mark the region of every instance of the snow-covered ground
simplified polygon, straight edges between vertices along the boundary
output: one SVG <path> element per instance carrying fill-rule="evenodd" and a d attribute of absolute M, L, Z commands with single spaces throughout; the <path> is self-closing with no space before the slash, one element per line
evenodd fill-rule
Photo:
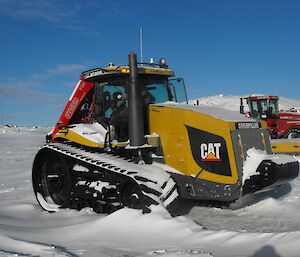
<path fill-rule="evenodd" d="M 151 213 L 142 215 L 140 211 L 129 209 L 122 209 L 108 216 L 93 213 L 89 208 L 81 211 L 65 210 L 55 213 L 47 213 L 40 208 L 35 199 L 32 188 L 31 179 L 31 169 L 34 156 L 40 145 L 44 144 L 45 135 L 51 128 L 36 127 L 28 128 L 21 128 L 0 126 L 0 241 L 0 256 L 78 256 L 149 257 L 154 256 L 169 257 L 173 256 L 186 257 L 296 257 L 300 257 L 300 178 L 296 179 L 291 183 L 270 192 L 248 197 L 230 209 L 224 209 L 204 207 L 194 207 L 187 215 L 173 218 L 160 207 L 155 207 Z M 219 96 L 198 99 L 201 105 L 216 105 L 225 108 L 238 110 L 239 96 Z M 281 99 L 281 104 L 287 108 L 300 106 L 300 100 Z"/>

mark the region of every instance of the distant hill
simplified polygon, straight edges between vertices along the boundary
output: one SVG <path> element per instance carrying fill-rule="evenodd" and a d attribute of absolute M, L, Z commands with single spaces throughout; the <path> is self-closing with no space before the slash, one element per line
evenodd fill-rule
<path fill-rule="evenodd" d="M 240 98 L 246 96 L 226 95 L 221 94 L 217 95 L 205 97 L 204 97 L 197 99 L 188 101 L 190 102 L 188 103 L 196 103 L 198 99 L 199 105 L 206 106 L 214 106 L 226 109 L 231 110 L 239 111 L 240 102 Z M 300 111 L 300 100 L 291 99 L 282 97 L 279 97 L 279 110 L 286 110 L 292 108 L 299 109 Z"/>

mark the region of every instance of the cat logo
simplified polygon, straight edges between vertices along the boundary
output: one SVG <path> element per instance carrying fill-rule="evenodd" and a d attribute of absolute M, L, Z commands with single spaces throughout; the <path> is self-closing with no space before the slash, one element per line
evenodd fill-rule
<path fill-rule="evenodd" d="M 220 159 L 220 153 L 221 143 L 203 143 L 200 145 L 200 149 L 201 161 L 222 161 L 222 159 Z"/>
<path fill-rule="evenodd" d="M 186 125 L 189 137 L 193 158 L 201 170 L 205 170 L 206 172 L 210 172 L 218 175 L 227 176 L 231 176 L 231 172 L 229 159 L 225 139 L 221 136 L 214 134 L 195 128 Z"/>

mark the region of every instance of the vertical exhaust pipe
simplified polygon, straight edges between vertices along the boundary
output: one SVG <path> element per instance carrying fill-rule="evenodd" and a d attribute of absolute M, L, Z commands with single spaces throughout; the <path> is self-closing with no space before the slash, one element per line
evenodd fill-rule
<path fill-rule="evenodd" d="M 130 146 L 140 146 L 144 145 L 144 128 L 143 105 L 143 99 L 141 86 L 139 85 L 137 67 L 137 58 L 136 54 L 128 54 L 130 72 L 129 77 L 128 101 L 129 120 L 128 124 L 129 128 L 129 134 Z"/>

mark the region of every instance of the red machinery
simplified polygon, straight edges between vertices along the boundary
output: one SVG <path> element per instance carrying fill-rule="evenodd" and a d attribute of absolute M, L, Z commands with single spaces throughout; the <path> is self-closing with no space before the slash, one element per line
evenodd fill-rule
<path fill-rule="evenodd" d="M 272 96 L 260 95 L 258 96 L 251 96 L 240 98 L 240 112 L 245 115 L 253 118 L 266 121 L 268 126 L 269 133 L 272 138 L 300 138 L 300 112 L 294 109 L 292 109 L 285 111 L 278 111 L 278 96 Z M 246 112 L 244 110 L 244 103 L 245 99 L 250 111 Z"/>

